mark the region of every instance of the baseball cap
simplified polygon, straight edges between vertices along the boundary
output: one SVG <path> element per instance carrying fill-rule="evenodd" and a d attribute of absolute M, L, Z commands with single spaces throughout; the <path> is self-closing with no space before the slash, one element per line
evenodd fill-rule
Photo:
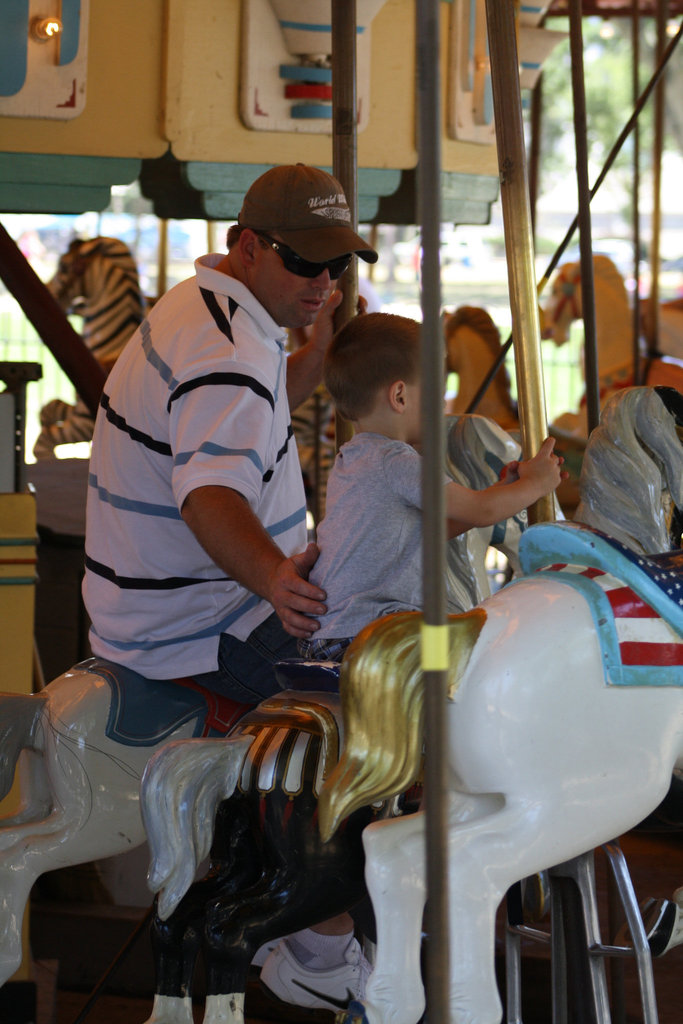
<path fill-rule="evenodd" d="M 351 228 L 351 214 L 341 185 L 337 179 L 319 168 L 298 163 L 271 168 L 258 178 L 247 191 L 238 219 L 240 225 L 256 231 L 277 232 L 283 242 L 305 259 L 314 262 L 324 262 L 349 253 L 356 253 L 367 262 L 374 263 L 378 258 L 378 253 Z"/>

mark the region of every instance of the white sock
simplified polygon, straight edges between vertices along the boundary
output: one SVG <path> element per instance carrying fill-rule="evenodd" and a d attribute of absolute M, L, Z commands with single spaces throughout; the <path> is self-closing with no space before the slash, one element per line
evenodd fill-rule
<path fill-rule="evenodd" d="M 343 935 L 325 935 L 306 928 L 287 937 L 286 942 L 292 954 L 305 967 L 316 970 L 324 970 L 339 966 L 345 962 L 345 954 L 350 942 L 354 939 L 353 930 Z"/>

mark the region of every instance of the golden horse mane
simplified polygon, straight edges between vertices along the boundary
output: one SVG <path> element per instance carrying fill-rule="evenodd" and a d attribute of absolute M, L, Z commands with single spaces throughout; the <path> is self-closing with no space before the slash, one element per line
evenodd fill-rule
<path fill-rule="evenodd" d="M 318 804 L 321 835 L 325 841 L 331 837 L 341 821 L 359 808 L 405 792 L 420 777 L 423 743 L 423 678 L 421 633 L 422 615 L 416 611 L 385 616 L 371 623 L 361 631 L 347 650 L 341 666 L 340 686 L 344 732 L 344 746 L 341 758 L 322 788 Z M 448 687 L 452 693 L 465 667 L 487 615 L 482 608 L 475 608 L 465 614 L 448 616 L 449 654 Z"/>

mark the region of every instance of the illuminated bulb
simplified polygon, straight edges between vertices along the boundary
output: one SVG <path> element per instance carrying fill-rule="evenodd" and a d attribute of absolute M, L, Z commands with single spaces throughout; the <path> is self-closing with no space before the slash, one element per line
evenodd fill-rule
<path fill-rule="evenodd" d="M 602 24 L 599 32 L 601 39 L 609 39 L 613 37 L 615 33 L 615 29 L 609 21 L 605 20 Z"/>
<path fill-rule="evenodd" d="M 47 18 L 35 17 L 31 23 L 31 35 L 33 39 L 39 42 L 45 42 L 55 38 L 62 32 L 62 23 L 58 18 L 52 17 Z"/>
<path fill-rule="evenodd" d="M 666 30 L 666 34 L 671 37 L 675 36 L 677 34 L 679 27 L 678 22 L 671 20 L 667 22 Z"/>

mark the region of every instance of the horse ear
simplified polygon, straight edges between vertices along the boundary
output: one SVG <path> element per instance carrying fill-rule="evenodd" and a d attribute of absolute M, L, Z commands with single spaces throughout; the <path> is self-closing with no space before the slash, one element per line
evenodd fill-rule
<path fill-rule="evenodd" d="M 654 389 L 668 411 L 674 416 L 677 426 L 683 426 L 683 395 L 675 388 L 658 384 Z"/>

